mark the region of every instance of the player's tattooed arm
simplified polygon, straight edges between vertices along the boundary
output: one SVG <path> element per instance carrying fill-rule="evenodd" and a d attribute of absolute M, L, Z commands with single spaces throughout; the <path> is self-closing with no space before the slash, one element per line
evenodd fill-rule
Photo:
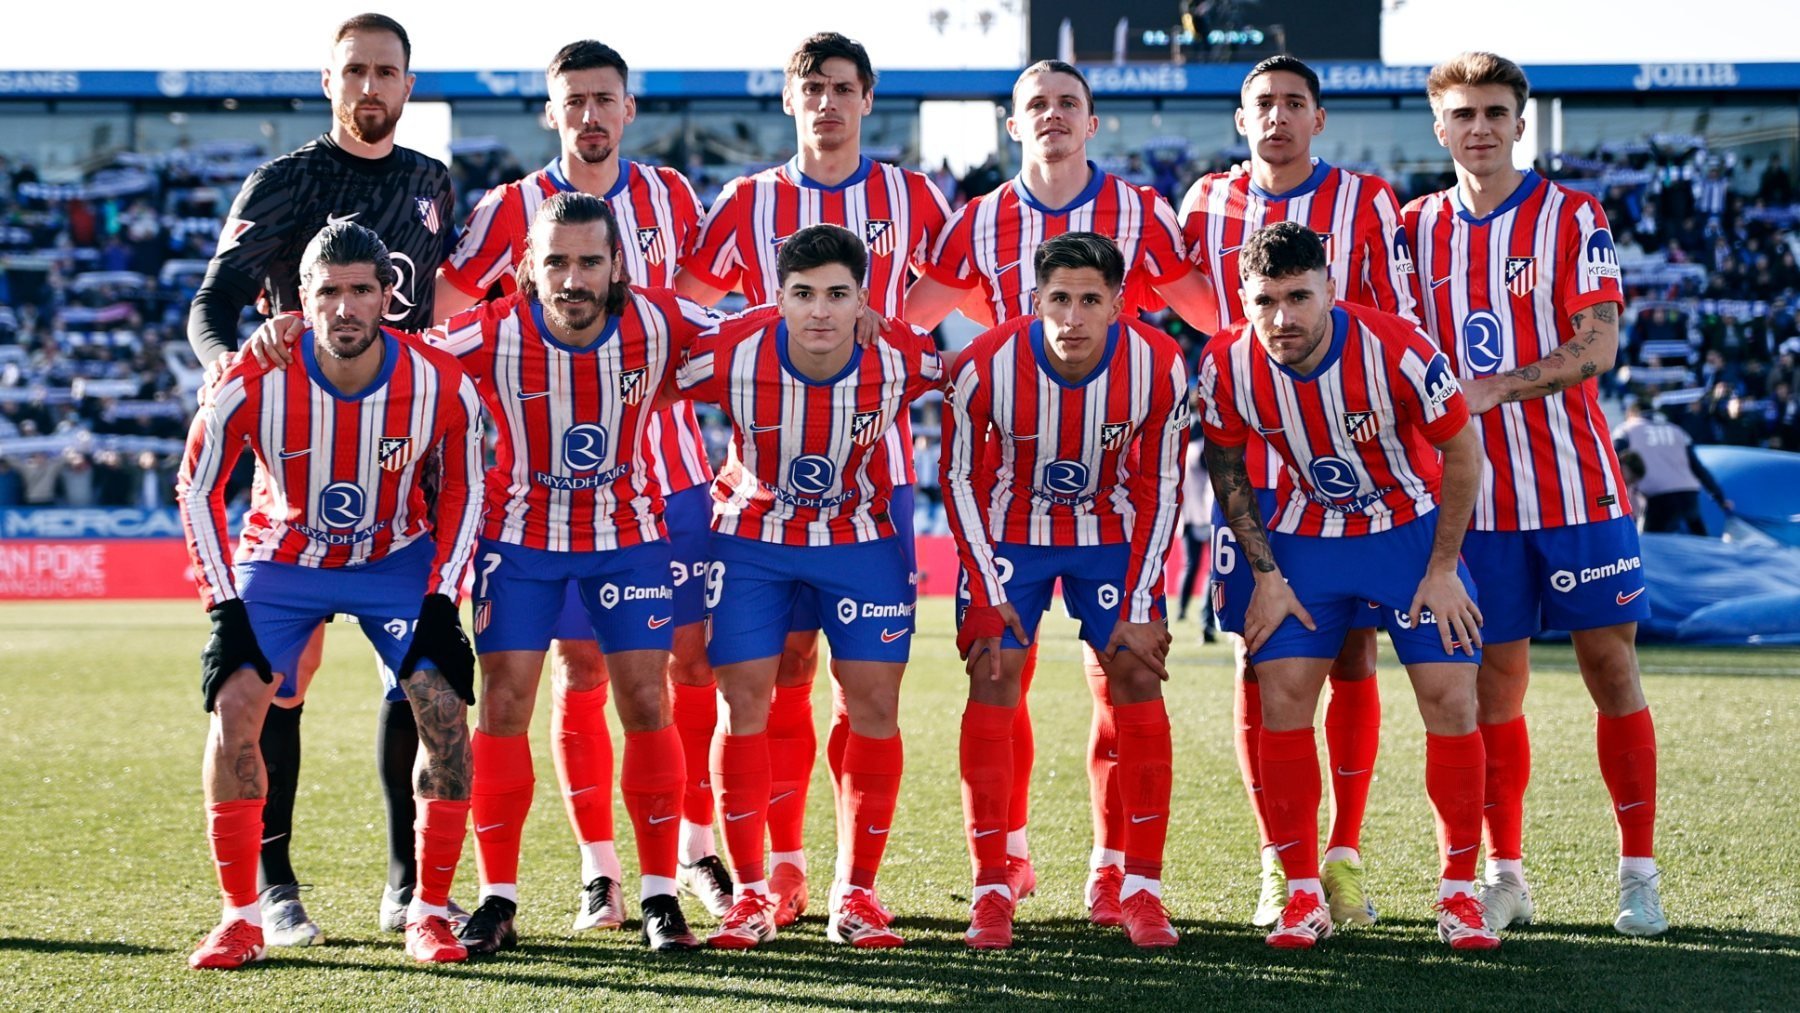
<path fill-rule="evenodd" d="M 472 780 L 472 750 L 464 701 L 435 668 L 419 668 L 406 683 L 406 692 L 414 711 L 421 745 L 420 757 L 415 768 L 415 787 L 421 797 L 457 801 L 469 799 Z"/>
<path fill-rule="evenodd" d="M 1268 541 L 1253 487 L 1247 471 L 1244 446 L 1226 447 L 1215 441 L 1208 441 L 1203 454 L 1217 501 L 1239 543 L 1242 555 L 1258 574 L 1278 572 Z"/>
<path fill-rule="evenodd" d="M 1570 315 L 1571 337 L 1543 358 L 1520 368 L 1488 378 L 1478 378 L 1466 383 L 1466 393 L 1472 390 L 1471 411 L 1478 414 L 1497 404 L 1524 401 L 1549 396 L 1576 385 L 1611 369 L 1615 363 L 1619 339 L 1619 304 L 1606 301 Z"/>

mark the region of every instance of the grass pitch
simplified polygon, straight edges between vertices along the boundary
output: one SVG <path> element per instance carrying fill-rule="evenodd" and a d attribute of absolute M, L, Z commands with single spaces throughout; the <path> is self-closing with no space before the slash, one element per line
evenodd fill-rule
<path fill-rule="evenodd" d="M 751 954 L 648 955 L 632 933 L 569 935 L 579 868 L 547 753 L 547 691 L 533 736 L 540 780 L 521 869 L 521 948 L 480 963 L 425 969 L 404 958 L 398 937 L 374 930 L 386 860 L 372 748 L 377 689 L 368 649 L 353 626 L 335 624 L 304 721 L 305 753 L 294 857 L 328 946 L 285 952 L 246 972 L 195 974 L 184 957 L 217 917 L 217 892 L 205 845 L 198 763 L 206 724 L 199 706 L 197 656 L 207 628 L 193 603 L 27 603 L 0 607 L 0 1009 L 273 1006 L 301 1008 L 576 1006 L 950 1008 L 975 1004 L 1247 1008 L 1488 1006 L 1785 1009 L 1800 1008 L 1800 903 L 1790 878 L 1800 866 L 1800 652 L 1646 649 L 1642 658 L 1661 741 L 1660 856 L 1672 929 L 1662 940 L 1632 941 L 1613 933 L 1615 836 L 1593 754 L 1593 714 L 1567 648 L 1540 648 L 1531 704 L 1535 775 L 1528 799 L 1527 856 L 1539 920 L 1489 957 L 1452 956 L 1431 931 L 1435 849 L 1422 781 L 1423 734 L 1400 668 L 1383 658 L 1384 742 L 1363 842 L 1381 925 L 1337 936 L 1313 954 L 1273 953 L 1247 924 L 1255 889 L 1255 839 L 1230 747 L 1230 654 L 1181 629 L 1170 669 L 1177 773 L 1166 869 L 1167 902 L 1184 936 L 1178 949 L 1148 956 L 1083 920 L 1079 897 L 1091 837 L 1084 761 L 1088 706 L 1071 622 L 1049 619 L 1034 700 L 1038 752 L 1032 835 L 1040 892 L 1021 906 L 1015 950 L 977 955 L 962 947 L 970 882 L 955 766 L 964 681 L 949 635 L 950 604 L 927 601 L 902 703 L 909 766 L 881 889 L 909 942 L 905 950 L 856 954 L 826 942 L 819 913 Z M 809 838 L 815 904 L 822 904 L 832 862 L 830 803 L 821 760 L 812 793 Z M 457 896 L 471 904 L 475 893 L 472 846 L 459 873 Z M 625 869 L 635 868 L 623 806 L 616 817 Z M 697 932 L 713 922 L 689 900 Z"/>

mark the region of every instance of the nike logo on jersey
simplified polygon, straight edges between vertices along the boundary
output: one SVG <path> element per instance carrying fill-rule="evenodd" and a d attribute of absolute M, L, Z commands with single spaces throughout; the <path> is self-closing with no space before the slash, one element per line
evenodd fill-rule
<path fill-rule="evenodd" d="M 1621 804 L 1617 807 L 1619 812 L 1625 812 L 1630 810 L 1647 804 L 1647 801 L 1638 801 L 1630 803 Z"/>
<path fill-rule="evenodd" d="M 974 831 L 971 836 L 976 839 L 984 838 L 1000 832 L 998 828 Z"/>
<path fill-rule="evenodd" d="M 1015 261 L 998 268 L 994 272 L 994 277 L 997 279 L 1014 270 L 1018 269 L 1021 265 L 1023 261 Z"/>
<path fill-rule="evenodd" d="M 870 835 L 884 835 L 888 833 L 891 828 L 883 828 L 877 829 L 871 825 L 866 828 L 866 833 Z"/>
<path fill-rule="evenodd" d="M 1628 594 L 1621 592 L 1617 593 L 1615 597 L 1616 604 L 1620 606 L 1624 606 L 1628 604 L 1644 593 L 1645 588 L 1640 588 Z"/>
<path fill-rule="evenodd" d="M 648 628 L 655 630 L 660 629 L 672 621 L 672 615 L 658 618 L 651 618 L 647 620 Z"/>
<path fill-rule="evenodd" d="M 910 631 L 906 630 L 896 631 L 889 631 L 884 628 L 881 634 L 882 643 L 892 643 L 905 636 Z"/>
<path fill-rule="evenodd" d="M 1264 427 L 1258 424 L 1256 428 L 1259 433 L 1263 435 L 1276 435 L 1281 433 L 1285 430 L 1280 426 L 1272 427 Z"/>
<path fill-rule="evenodd" d="M 361 212 L 352 212 L 341 216 L 328 214 L 326 221 L 328 226 L 349 223 L 358 216 Z"/>
<path fill-rule="evenodd" d="M 1007 438 L 1015 442 L 1026 442 L 1038 439 L 1038 434 L 1034 433 L 1030 434 L 1022 434 L 1014 432 L 1007 432 Z"/>
<path fill-rule="evenodd" d="M 758 811 L 752 811 L 741 813 L 726 813 L 725 818 L 727 822 L 737 822 L 755 815 Z"/>
<path fill-rule="evenodd" d="M 763 433 L 780 430 L 783 427 L 779 424 L 770 426 L 758 426 L 751 423 L 748 427 L 748 431 L 752 433 Z"/>
<path fill-rule="evenodd" d="M 1341 766 L 1335 769 L 1338 776 L 1347 777 L 1356 776 L 1361 774 L 1368 773 L 1371 768 L 1365 768 L 1358 770 L 1350 771 L 1343 769 Z"/>
<path fill-rule="evenodd" d="M 1135 816 L 1131 816 L 1131 823 L 1135 825 L 1145 823 L 1160 818 L 1160 814 L 1149 814 L 1151 815 Z"/>
<path fill-rule="evenodd" d="M 796 790 L 787 790 L 771 797 L 769 804 L 772 806 L 795 794 Z"/>
<path fill-rule="evenodd" d="M 1453 857 L 1473 850 L 1478 845 L 1472 844 L 1459 848 L 1451 848 L 1447 850 L 1447 855 Z"/>
<path fill-rule="evenodd" d="M 285 461 L 301 457 L 310 453 L 310 448 L 306 448 L 294 451 L 288 451 L 284 450 L 279 452 L 279 459 Z"/>
<path fill-rule="evenodd" d="M 650 825 L 659 825 L 674 819 L 678 818 L 679 814 L 672 814 L 667 816 L 657 817 L 653 816 L 647 818 Z"/>
<path fill-rule="evenodd" d="M 479 834 L 488 832 L 505 826 L 505 822 L 501 822 L 483 826 L 478 824 L 475 828 L 475 832 Z"/>
<path fill-rule="evenodd" d="M 533 392 L 521 391 L 516 392 L 517 399 L 523 401 L 531 400 L 548 396 L 551 392 L 547 390 Z"/>
<path fill-rule="evenodd" d="M 1450 276 L 1446 276 L 1441 278 L 1435 279 L 1430 282 L 1430 287 L 1435 290 L 1445 284 L 1450 280 Z"/>
<path fill-rule="evenodd" d="M 1225 256 L 1236 252 L 1241 249 L 1241 244 L 1227 247 L 1223 247 L 1218 250 L 1218 256 Z"/>

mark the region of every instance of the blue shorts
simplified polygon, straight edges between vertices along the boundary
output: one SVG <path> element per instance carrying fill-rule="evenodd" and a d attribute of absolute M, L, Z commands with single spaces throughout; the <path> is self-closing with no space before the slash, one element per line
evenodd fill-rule
<path fill-rule="evenodd" d="M 1241 635 L 1248 602 L 1254 587 L 1254 578 L 1248 566 L 1244 565 L 1235 534 L 1226 521 L 1219 505 L 1215 502 L 1212 513 L 1211 581 L 1210 586 L 1213 608 L 1221 630 Z M 1383 610 L 1375 603 L 1371 602 L 1354 614 L 1349 629 L 1374 629 L 1383 627 Z M 1259 511 L 1266 522 L 1279 506 L 1274 491 L 1258 489 L 1256 494 Z"/>
<path fill-rule="evenodd" d="M 1545 629 L 1575 631 L 1648 620 L 1651 613 L 1641 561 L 1638 532 L 1632 517 L 1529 531 L 1503 532 L 1469 531 L 1461 553 L 1483 592 L 1484 641 L 1503 644 L 1535 635 Z"/>
<path fill-rule="evenodd" d="M 598 639 L 604 652 L 670 649 L 674 616 L 668 541 L 656 541 L 609 551 L 581 552 L 548 551 L 506 544 L 483 538 L 479 543 L 475 563 L 475 645 L 478 653 L 519 650 L 544 651 L 558 630 L 569 583 L 575 584 L 587 622 L 587 638 Z"/>
<path fill-rule="evenodd" d="M 704 612 L 704 585 L 712 506 L 710 486 L 703 484 L 685 489 L 666 498 L 664 502 L 664 519 L 671 550 L 670 576 L 674 597 L 674 627 L 700 622 Z M 551 634 L 556 640 L 594 640 L 594 628 L 580 599 L 578 586 L 572 581 L 567 584 L 562 610 Z"/>
<path fill-rule="evenodd" d="M 381 676 L 389 699 L 405 700 L 395 674 L 408 649 L 436 550 L 431 540 L 422 538 L 402 549 L 375 562 L 356 567 L 322 568 L 263 561 L 242 562 L 235 567 L 235 580 L 259 646 L 273 670 L 284 677 L 276 695 L 288 699 L 298 694 L 298 661 L 315 629 L 337 612 L 354 616 L 380 659 Z"/>
<path fill-rule="evenodd" d="M 823 628 L 835 659 L 905 663 L 909 657 L 916 598 L 905 553 L 896 537 L 855 544 L 820 546 L 775 545 L 731 535 L 714 535 L 711 542 L 711 564 L 706 582 L 708 659 L 714 667 L 781 655 L 797 602 L 804 594 L 813 604 L 812 628 Z"/>
<path fill-rule="evenodd" d="M 1284 658 L 1335 659 L 1354 618 L 1371 612 L 1366 603 L 1376 602 L 1400 661 L 1407 665 L 1438 662 L 1479 663 L 1482 652 L 1446 654 L 1435 621 L 1428 611 L 1417 625 L 1405 620 L 1430 556 L 1438 518 L 1435 512 L 1382 533 L 1350 537 L 1316 537 L 1270 532 L 1271 549 L 1282 572 L 1304 608 L 1312 615 L 1317 630 L 1309 631 L 1296 619 L 1288 616 L 1251 659 L 1253 664 Z M 1459 560 L 1457 571 L 1473 600 L 1477 590 L 1466 566 Z"/>
<path fill-rule="evenodd" d="M 906 560 L 913 592 L 910 600 L 916 604 L 917 567 L 914 534 L 914 486 L 904 485 L 892 489 L 889 506 L 890 516 Z M 789 627 L 789 632 L 803 632 L 821 629 L 818 601 L 809 588 L 803 588 L 797 596 Z"/>
<path fill-rule="evenodd" d="M 1068 614 L 1080 622 L 1079 636 L 1098 651 L 1105 648 L 1120 617 L 1125 594 L 1124 579 L 1130 564 L 1131 545 L 1125 543 L 1084 547 L 1034 546 L 1000 542 L 993 547 L 997 566 L 1008 601 L 1014 605 L 1029 637 L 1034 640 L 1042 616 L 1049 606 L 1057 581 L 1061 579 L 1063 604 Z M 958 622 L 969 604 L 966 571 L 958 587 Z M 1025 648 L 1009 630 L 1002 637 L 1002 649 Z M 1166 620 L 1167 611 L 1164 597 L 1157 596 L 1153 610 L 1157 620 Z"/>

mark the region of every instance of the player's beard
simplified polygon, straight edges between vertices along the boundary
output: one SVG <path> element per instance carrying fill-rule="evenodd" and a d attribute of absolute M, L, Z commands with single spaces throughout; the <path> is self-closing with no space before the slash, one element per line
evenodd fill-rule
<path fill-rule="evenodd" d="M 389 111 L 386 105 L 376 100 L 363 99 L 348 105 L 340 105 L 335 110 L 336 118 L 357 141 L 366 144 L 375 144 L 388 139 L 394 131 L 399 117 L 398 113 Z"/>
<path fill-rule="evenodd" d="M 317 347 L 331 358 L 343 361 L 353 360 L 359 357 L 371 347 L 379 335 L 379 326 L 372 322 L 365 325 L 358 321 L 352 321 L 360 327 L 356 334 L 346 336 L 337 332 L 336 325 L 317 336 Z"/>
<path fill-rule="evenodd" d="M 583 162 L 591 165 L 604 163 L 612 157 L 616 149 L 610 137 L 605 135 L 594 135 L 597 139 L 585 140 L 578 135 L 574 148 L 575 155 Z"/>
<path fill-rule="evenodd" d="M 603 306 L 608 293 L 599 293 L 586 289 L 558 290 L 542 302 L 548 321 L 559 329 L 571 332 L 580 332 L 594 325 L 603 311 Z"/>

